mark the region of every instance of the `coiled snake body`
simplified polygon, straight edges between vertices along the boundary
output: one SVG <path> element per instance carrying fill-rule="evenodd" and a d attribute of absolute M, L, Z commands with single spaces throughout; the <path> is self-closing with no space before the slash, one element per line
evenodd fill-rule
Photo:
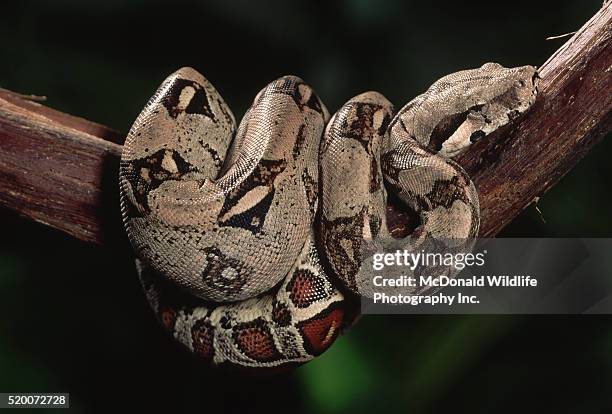
<path fill-rule="evenodd" d="M 373 293 L 367 282 L 370 270 L 362 261 L 364 248 L 377 249 L 389 238 L 413 247 L 428 240 L 470 239 L 477 235 L 479 222 L 478 194 L 465 171 L 449 158 L 526 110 L 535 100 L 537 72 L 532 66 L 508 69 L 490 62 L 477 69 L 454 73 L 437 81 L 426 91 L 394 114 L 392 105 L 380 93 L 368 92 L 350 99 L 332 118 L 315 92 L 298 77 L 286 76 L 271 83 L 258 94 L 236 131 L 232 112 L 212 85 L 192 68 L 182 68 L 166 79 L 136 120 L 125 143 L 120 168 L 121 203 L 126 230 L 138 257 L 137 266 L 148 300 L 164 327 L 191 351 L 214 363 L 259 368 L 303 363 L 322 353 L 354 318 L 352 298 Z M 411 211 L 419 215 L 420 225 L 410 233 L 394 234 L 387 215 L 387 188 Z"/>

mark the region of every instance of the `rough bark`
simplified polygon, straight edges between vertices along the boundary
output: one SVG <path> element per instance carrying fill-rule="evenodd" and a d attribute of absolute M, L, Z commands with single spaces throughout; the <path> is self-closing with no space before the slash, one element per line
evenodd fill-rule
<path fill-rule="evenodd" d="M 494 236 L 526 207 L 553 186 L 583 158 L 612 128 L 612 3 L 608 3 L 544 63 L 539 70 L 541 78 L 538 100 L 526 115 L 510 126 L 492 134 L 468 152 L 462 155 L 458 161 L 465 167 L 475 181 L 481 200 L 482 221 L 480 234 L 484 237 Z"/>

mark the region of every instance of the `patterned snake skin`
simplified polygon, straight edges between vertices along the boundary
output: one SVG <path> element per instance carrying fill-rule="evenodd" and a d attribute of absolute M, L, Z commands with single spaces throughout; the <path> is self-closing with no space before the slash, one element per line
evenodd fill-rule
<path fill-rule="evenodd" d="M 235 118 L 219 94 L 203 76 L 191 68 L 182 68 L 166 79 L 136 120 L 125 142 L 120 169 L 121 204 L 126 230 L 137 255 L 137 269 L 150 304 L 165 328 L 184 346 L 211 363 L 254 368 L 283 367 L 307 362 L 327 349 L 356 316 L 354 298 L 371 295 L 370 267 L 363 264 L 363 252 L 384 248 L 387 239 L 412 248 L 426 241 L 468 240 L 477 235 L 479 223 L 478 197 L 473 184 L 461 167 L 449 158 L 527 110 L 536 97 L 537 71 L 531 66 L 507 69 L 490 62 L 477 69 L 456 72 L 441 79 L 395 114 L 392 106 L 380 93 L 368 92 L 352 98 L 331 118 L 317 94 L 299 78 L 287 75 L 269 84 L 258 94 L 236 130 Z M 414 231 L 397 233 L 389 209 L 387 190 L 406 210 L 418 215 L 420 224 Z"/>

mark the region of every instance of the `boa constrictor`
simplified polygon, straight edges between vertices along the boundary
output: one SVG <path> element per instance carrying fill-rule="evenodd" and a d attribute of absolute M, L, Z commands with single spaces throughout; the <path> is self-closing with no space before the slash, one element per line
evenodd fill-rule
<path fill-rule="evenodd" d="M 323 103 L 310 87 L 297 77 L 287 75 L 270 83 L 258 94 L 237 129 L 233 114 L 219 94 L 203 76 L 191 68 L 182 68 L 165 80 L 135 122 L 125 142 L 120 169 L 121 204 L 126 231 L 138 257 L 137 267 L 147 298 L 164 327 L 188 349 L 212 363 L 255 368 L 271 368 L 303 363 L 324 352 L 356 315 L 353 297 L 371 294 L 366 283 L 370 269 L 361 263 L 363 248 L 390 239 L 412 246 L 424 240 L 470 239 L 477 235 L 479 220 L 478 196 L 468 175 L 450 158 L 526 110 L 536 99 L 537 70 L 530 66 L 508 69 L 492 62 L 479 68 L 446 75 L 394 114 L 392 104 L 377 92 L 367 92 L 350 99 L 331 119 Z M 417 214 L 421 225 L 408 231 L 399 214 L 388 206 L 387 188 L 406 210 Z"/>

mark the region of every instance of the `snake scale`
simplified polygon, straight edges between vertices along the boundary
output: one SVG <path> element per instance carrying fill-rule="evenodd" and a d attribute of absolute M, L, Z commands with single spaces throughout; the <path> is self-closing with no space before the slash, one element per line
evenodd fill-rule
<path fill-rule="evenodd" d="M 535 67 L 506 68 L 491 62 L 479 68 L 457 72 L 444 77 L 395 113 L 392 104 L 378 92 L 366 92 L 351 99 L 331 117 L 314 90 L 298 77 L 284 75 L 260 91 L 238 126 L 230 109 L 212 85 L 194 69 L 183 68 L 167 77 L 133 124 L 125 143 L 120 166 L 121 207 L 126 231 L 136 253 L 137 270 L 149 302 L 165 329 L 189 350 L 213 364 L 262 369 L 285 367 L 303 363 L 324 352 L 357 315 L 353 299 L 373 293 L 366 282 L 371 271 L 362 261 L 364 248 L 378 249 L 388 239 L 413 247 L 427 240 L 471 239 L 477 235 L 480 216 L 477 191 L 466 172 L 450 158 L 528 109 L 535 99 L 538 79 Z M 388 205 L 390 196 L 396 198 L 404 209 L 418 215 L 419 225 L 409 231 L 396 225 Z"/>

